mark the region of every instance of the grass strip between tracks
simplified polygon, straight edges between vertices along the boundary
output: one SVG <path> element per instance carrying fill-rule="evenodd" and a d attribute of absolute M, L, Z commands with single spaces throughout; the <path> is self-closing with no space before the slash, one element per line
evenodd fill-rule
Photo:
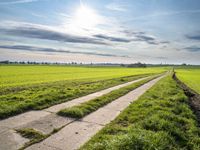
<path fill-rule="evenodd" d="M 119 89 L 109 92 L 109 93 L 99 97 L 91 100 L 72 107 L 63 109 L 58 112 L 58 115 L 75 118 L 81 118 L 93 112 L 111 102 L 122 96 L 135 89 L 144 84 L 157 77 L 159 76 L 154 76 L 134 83 L 125 87 L 123 87 Z"/>

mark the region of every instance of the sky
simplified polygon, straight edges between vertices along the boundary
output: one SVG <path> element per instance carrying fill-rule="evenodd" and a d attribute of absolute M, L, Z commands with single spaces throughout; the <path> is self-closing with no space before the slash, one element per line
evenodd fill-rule
<path fill-rule="evenodd" d="M 138 62 L 158 64 L 162 63 L 179 64 L 185 63 L 190 64 L 196 64 L 200 65 L 200 0 L 109 0 L 0 0 L 0 61 L 6 60 L 15 61 L 61 62 L 104 63 L 134 63 Z"/>

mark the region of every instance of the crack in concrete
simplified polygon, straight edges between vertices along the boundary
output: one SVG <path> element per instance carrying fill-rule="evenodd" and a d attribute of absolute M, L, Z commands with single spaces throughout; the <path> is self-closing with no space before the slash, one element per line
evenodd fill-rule
<path fill-rule="evenodd" d="M 106 126 L 105 125 L 94 122 L 82 120 L 75 120 L 78 121 L 88 123 L 94 124 L 102 126 Z"/>

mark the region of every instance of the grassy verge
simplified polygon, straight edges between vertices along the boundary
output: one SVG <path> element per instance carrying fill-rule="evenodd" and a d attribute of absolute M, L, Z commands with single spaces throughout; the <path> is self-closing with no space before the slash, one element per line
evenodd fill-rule
<path fill-rule="evenodd" d="M 179 149 L 184 150 L 182 149 L 195 150 L 200 149 L 200 131 L 197 124 L 196 118 L 188 104 L 188 99 L 180 87 L 176 83 L 171 76 L 168 76 L 160 81 L 133 103 L 118 116 L 114 121 L 109 124 L 93 137 L 93 138 L 80 148 L 82 150 L 93 150 L 91 149 L 100 150 L 129 150 L 133 149 L 140 150 L 148 150 Z"/>
<path fill-rule="evenodd" d="M 80 104 L 81 105 L 74 106 L 69 108 L 63 109 L 57 113 L 60 115 L 63 116 L 78 118 L 81 118 L 89 114 L 90 113 L 95 111 L 101 107 L 111 102 L 124 95 L 142 85 L 157 77 L 154 76 L 140 81 L 119 89 L 112 91 L 109 93 L 97 98 L 91 100 Z"/>
<path fill-rule="evenodd" d="M 65 81 L 52 83 L 47 83 L 35 86 L 31 86 L 19 89 L 14 89 L 14 91 L 10 90 L 11 91 L 4 91 L 4 92 L 0 94 L 0 119 L 6 118 L 26 111 L 31 110 L 43 109 L 51 106 L 57 104 L 71 100 L 75 98 L 79 97 L 111 87 L 117 85 L 150 75 L 151 74 L 142 74 L 144 75 L 139 75 L 123 77 L 106 80 L 99 80 L 91 82 L 88 81 L 74 82 Z"/>
<path fill-rule="evenodd" d="M 189 103 L 191 108 L 196 116 L 199 126 L 200 124 L 200 94 L 197 93 L 197 92 L 190 88 L 184 83 L 177 78 L 176 73 L 175 75 L 174 73 L 173 78 L 177 83 L 184 91 L 185 95 L 189 98 Z"/>

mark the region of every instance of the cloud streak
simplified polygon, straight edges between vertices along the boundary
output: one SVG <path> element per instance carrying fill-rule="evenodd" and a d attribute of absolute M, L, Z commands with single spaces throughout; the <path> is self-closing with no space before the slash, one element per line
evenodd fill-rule
<path fill-rule="evenodd" d="M 116 37 L 104 35 L 102 34 L 96 34 L 98 35 L 94 35 L 94 37 L 107 40 L 115 42 L 122 42 L 127 43 L 132 41 L 129 39 Z"/>
<path fill-rule="evenodd" d="M 157 45 L 164 44 L 168 44 L 171 42 L 167 41 L 161 41 L 154 37 L 149 35 L 144 32 L 138 32 L 127 30 L 123 30 L 125 31 L 120 31 L 126 34 L 128 36 L 132 38 L 131 42 L 132 41 L 137 41 L 146 42 L 148 44 Z"/>
<path fill-rule="evenodd" d="M 134 41 L 145 41 L 150 44 L 153 44 L 153 39 L 150 37 L 141 33 L 141 34 L 134 35 L 137 40 L 127 34 L 127 38 L 123 37 L 119 37 L 110 35 L 102 34 L 97 34 L 85 36 L 85 35 L 70 34 L 64 31 L 58 31 L 59 27 L 52 27 L 34 24 L 27 23 L 9 22 L 1 24 L 0 27 L 0 33 L 8 35 L 16 36 L 21 37 L 32 38 L 45 40 L 49 40 L 61 42 L 77 43 L 86 44 L 106 45 L 112 45 L 112 42 L 127 43 Z"/>
<path fill-rule="evenodd" d="M 31 24 L 22 24 L 19 26 L 14 25 L 8 28 L 6 27 L 0 27 L 0 33 L 3 33 L 9 35 L 13 35 L 23 37 L 41 39 L 46 40 L 50 40 L 62 42 L 78 43 L 95 44 L 105 45 L 109 45 L 109 44 L 101 40 L 90 37 L 74 35 L 62 32 L 57 31 L 49 28 L 49 27 L 42 26 Z"/>
<path fill-rule="evenodd" d="M 160 17 L 169 16 L 183 14 L 187 14 L 200 13 L 200 9 L 196 9 L 198 10 L 190 10 L 176 11 L 161 12 L 160 12 L 153 14 L 141 16 L 135 17 L 133 19 L 127 20 L 125 21 L 128 22 L 137 20 L 148 19 L 146 18 Z"/>
<path fill-rule="evenodd" d="M 37 47 L 33 46 L 21 45 L 0 45 L 0 48 L 5 49 L 21 50 L 26 51 L 35 52 L 33 51 L 38 52 L 43 52 L 58 53 L 74 54 L 92 55 L 98 56 L 111 57 L 117 57 L 132 58 L 130 57 L 125 55 L 121 55 L 109 54 L 103 53 L 87 52 L 71 51 L 62 49 L 50 48 Z"/>
<path fill-rule="evenodd" d="M 6 5 L 15 4 L 28 3 L 32 2 L 36 2 L 39 0 L 12 0 L 14 1 L 10 1 L 0 2 L 0 5 Z"/>
<path fill-rule="evenodd" d="M 200 47 L 194 46 L 189 47 L 183 48 L 186 50 L 190 52 L 200 52 Z"/>
<path fill-rule="evenodd" d="M 194 35 L 191 34 L 189 35 L 184 36 L 188 39 L 193 40 L 200 41 L 200 34 L 192 34 Z"/>

